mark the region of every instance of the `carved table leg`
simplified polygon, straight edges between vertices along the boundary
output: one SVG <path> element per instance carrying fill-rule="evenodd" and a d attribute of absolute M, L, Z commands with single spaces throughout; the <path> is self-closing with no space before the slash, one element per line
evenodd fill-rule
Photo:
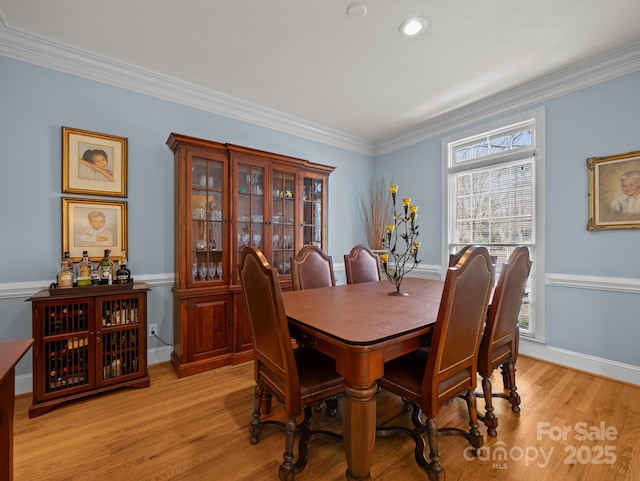
<path fill-rule="evenodd" d="M 346 460 L 348 468 L 346 474 L 346 478 L 351 481 L 371 480 L 371 468 L 375 443 L 376 427 L 376 398 L 377 386 L 374 382 L 371 386 L 360 387 L 349 385 L 345 386 L 343 406 L 343 424 Z"/>

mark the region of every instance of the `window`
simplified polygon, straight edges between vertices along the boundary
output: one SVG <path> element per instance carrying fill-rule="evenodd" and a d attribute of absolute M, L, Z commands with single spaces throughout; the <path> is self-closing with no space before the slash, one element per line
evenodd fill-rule
<path fill-rule="evenodd" d="M 448 201 L 448 211 L 446 217 L 447 252 L 444 259 L 467 244 L 483 245 L 488 248 L 496 267 L 496 281 L 503 264 L 517 245 L 526 245 L 529 249 L 533 264 L 519 320 L 521 334 L 544 339 L 544 325 L 536 314 L 541 311 L 541 299 L 536 266 L 541 262 L 543 250 L 540 241 L 543 237 L 538 228 L 541 224 L 538 220 L 543 211 L 542 206 L 536 202 L 536 189 L 540 187 L 543 169 L 543 111 L 539 110 L 520 119 L 513 119 L 493 127 L 443 140 L 443 150 L 446 154 L 445 185 Z"/>

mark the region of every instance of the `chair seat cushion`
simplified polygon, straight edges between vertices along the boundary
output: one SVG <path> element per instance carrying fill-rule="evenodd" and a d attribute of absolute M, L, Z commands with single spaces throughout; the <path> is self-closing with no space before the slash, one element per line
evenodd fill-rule
<path fill-rule="evenodd" d="M 336 395 L 343 391 L 344 378 L 336 372 L 336 367 L 335 360 L 319 352 L 304 346 L 294 351 L 300 382 L 301 398 L 307 402 L 313 402 L 314 399 L 318 400 Z"/>
<path fill-rule="evenodd" d="M 422 348 L 401 357 L 385 363 L 385 370 L 383 378 L 379 380 L 379 384 L 393 392 L 402 396 L 409 402 L 419 402 L 422 390 L 422 385 L 427 359 L 429 352 L 428 348 Z"/>

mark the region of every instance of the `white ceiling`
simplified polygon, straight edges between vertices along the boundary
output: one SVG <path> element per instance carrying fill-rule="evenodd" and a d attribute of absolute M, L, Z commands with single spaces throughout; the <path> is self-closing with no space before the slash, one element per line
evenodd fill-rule
<path fill-rule="evenodd" d="M 361 0 L 368 10 L 364 18 L 353 20 L 345 13 L 354 0 L 30 0 L 0 0 L 0 18 L 7 28 L 59 45 L 79 48 L 87 54 L 186 83 L 317 126 L 347 134 L 377 146 L 446 113 L 502 91 L 640 43 L 640 0 L 421 0 Z M 429 20 L 428 31 L 417 38 L 403 38 L 398 30 L 401 21 L 418 14 Z"/>

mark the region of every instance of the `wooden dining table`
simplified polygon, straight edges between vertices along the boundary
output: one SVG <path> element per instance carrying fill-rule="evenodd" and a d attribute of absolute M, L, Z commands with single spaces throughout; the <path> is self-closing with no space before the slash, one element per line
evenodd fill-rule
<path fill-rule="evenodd" d="M 396 288 L 387 281 L 356 284 L 296 291 L 282 292 L 284 305 L 292 336 L 306 345 L 326 354 L 336 360 L 336 369 L 345 379 L 345 390 L 343 400 L 343 429 L 347 466 L 346 479 L 351 480 L 370 480 L 376 432 L 376 380 L 383 376 L 385 362 L 415 350 L 424 345 L 426 336 L 432 331 L 439 309 L 444 283 L 440 281 L 417 278 L 405 278 L 402 283 L 402 291 L 408 292 L 409 296 L 393 296 L 388 294 Z"/>

